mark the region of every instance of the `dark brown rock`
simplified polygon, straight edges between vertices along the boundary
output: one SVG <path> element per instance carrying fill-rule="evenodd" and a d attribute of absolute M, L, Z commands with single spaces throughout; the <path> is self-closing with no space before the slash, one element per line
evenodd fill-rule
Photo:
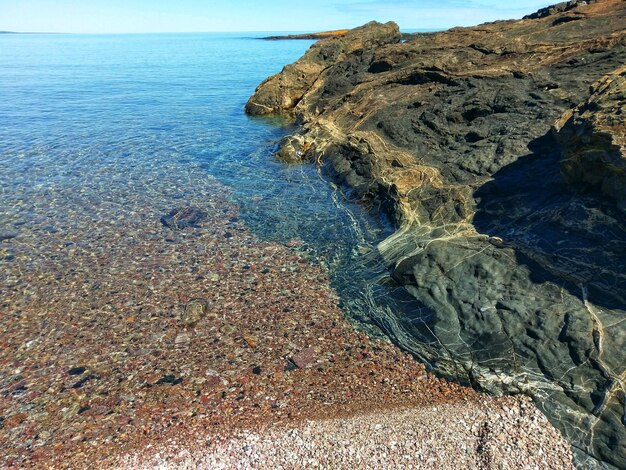
<path fill-rule="evenodd" d="M 259 86 L 245 109 L 252 114 L 282 112 L 292 114 L 302 126 L 297 135 L 285 140 L 277 156 L 288 161 L 310 160 L 358 199 L 386 212 L 398 227 L 396 233 L 378 246 L 393 279 L 415 302 L 375 321 L 399 344 L 444 375 L 493 392 L 530 393 L 580 451 L 579 463 L 589 466 L 598 459 L 622 467 L 626 465 L 626 429 L 623 425 L 626 398 L 620 388 L 626 369 L 626 229 L 622 209 L 623 191 L 623 75 L 616 71 L 626 63 L 626 2 L 615 0 L 561 3 L 518 21 L 505 21 L 410 37 L 403 43 L 391 25 L 368 24 L 338 40 L 319 41 L 302 58 Z M 580 191 L 585 184 L 603 191 Z M 550 131 L 557 119 L 558 134 Z"/>

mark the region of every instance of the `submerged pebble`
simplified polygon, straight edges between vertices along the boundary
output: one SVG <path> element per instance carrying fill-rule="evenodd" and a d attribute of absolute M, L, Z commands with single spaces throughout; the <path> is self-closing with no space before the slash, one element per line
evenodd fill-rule
<path fill-rule="evenodd" d="M 209 217 L 207 212 L 197 207 L 189 206 L 190 207 L 176 208 L 165 216 L 161 217 L 161 223 L 167 227 L 174 229 L 180 229 L 190 227 L 197 227 Z"/>
<path fill-rule="evenodd" d="M 9 240 L 18 236 L 18 233 L 14 231 L 1 231 L 0 229 L 0 242 L 7 240 Z"/>
<path fill-rule="evenodd" d="M 193 326 L 204 317 L 206 313 L 207 305 L 206 301 L 199 299 L 194 299 L 189 301 L 185 307 L 185 309 L 181 317 L 181 325 L 186 326 Z"/>

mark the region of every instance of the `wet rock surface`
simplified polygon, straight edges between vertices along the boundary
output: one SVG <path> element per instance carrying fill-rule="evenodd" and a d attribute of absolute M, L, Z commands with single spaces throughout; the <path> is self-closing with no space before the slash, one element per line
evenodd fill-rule
<path fill-rule="evenodd" d="M 388 214 L 398 227 L 396 233 L 377 247 L 390 267 L 390 278 L 413 298 L 413 306 L 372 319 L 398 343 L 445 376 L 495 392 L 530 393 L 576 447 L 580 465 L 626 465 L 625 391 L 626 357 L 626 229 L 623 210 L 624 113 L 623 64 L 626 60 L 626 3 L 615 0 L 563 3 L 518 21 L 500 22 L 430 34 L 419 34 L 399 43 L 397 28 L 372 23 L 341 38 L 319 42 L 301 59 L 261 85 L 245 109 L 252 114 L 289 111 L 302 126 L 298 135 L 286 140 L 278 155 L 289 160 L 313 161 L 355 197 Z M 384 39 L 349 48 L 367 30 L 386 35 Z M 313 58 L 317 51 L 342 50 L 322 61 Z M 295 68 L 302 72 L 296 80 L 291 71 Z M 305 77 L 313 63 L 316 71 Z"/>

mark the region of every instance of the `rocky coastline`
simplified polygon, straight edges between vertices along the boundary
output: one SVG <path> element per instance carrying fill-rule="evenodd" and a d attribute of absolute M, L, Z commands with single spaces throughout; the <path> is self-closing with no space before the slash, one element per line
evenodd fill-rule
<path fill-rule="evenodd" d="M 389 268 L 389 280 L 413 297 L 414 307 L 399 314 L 370 319 L 401 346 L 441 375 L 492 393 L 529 394 L 572 444 L 580 467 L 626 467 L 626 277 L 626 174 L 624 105 L 626 93 L 626 3 L 618 0 L 563 2 L 516 21 L 502 21 L 403 39 L 396 23 L 370 23 L 339 37 L 316 42 L 301 59 L 261 83 L 245 108 L 250 115 L 289 114 L 301 125 L 299 131 L 282 142 L 277 155 L 288 162 L 313 162 L 355 198 L 390 217 L 397 232 L 377 247 Z"/>

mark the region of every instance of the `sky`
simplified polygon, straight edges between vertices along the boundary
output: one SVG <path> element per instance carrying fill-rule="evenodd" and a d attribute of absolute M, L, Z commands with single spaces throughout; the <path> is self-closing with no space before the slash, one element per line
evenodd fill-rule
<path fill-rule="evenodd" d="M 355 27 L 372 20 L 384 22 L 393 20 L 403 29 L 443 29 L 455 26 L 467 26 L 500 19 L 518 18 L 557 1 L 527 0 L 296 0 L 0 0 L 0 31 L 88 33 L 202 32 L 247 31 L 320 31 Z"/>

